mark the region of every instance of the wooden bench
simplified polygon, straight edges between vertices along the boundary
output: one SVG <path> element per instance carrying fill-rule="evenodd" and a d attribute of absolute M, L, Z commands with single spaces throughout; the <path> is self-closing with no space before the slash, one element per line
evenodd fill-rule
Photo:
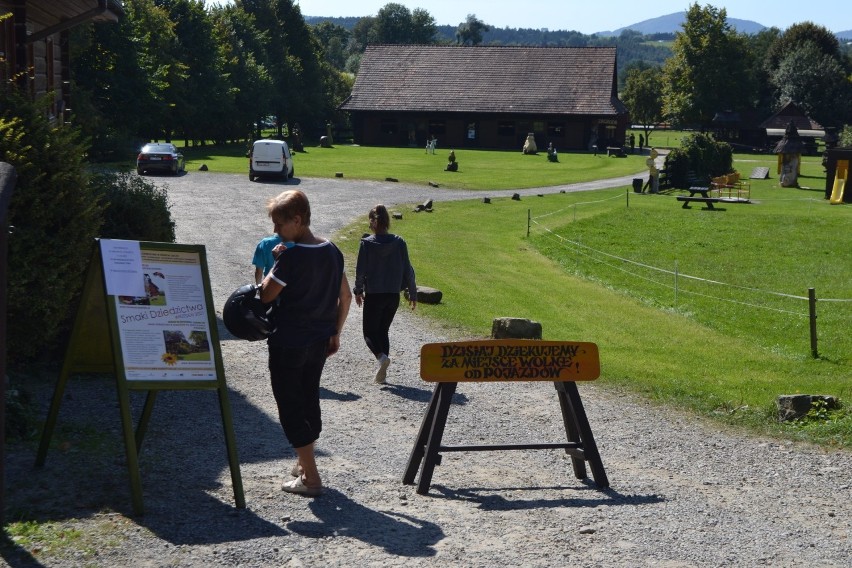
<path fill-rule="evenodd" d="M 607 147 L 607 156 L 612 157 L 626 157 L 623 147 Z"/>
<path fill-rule="evenodd" d="M 690 208 L 689 203 L 696 202 L 705 203 L 708 209 L 715 210 L 715 208 L 713 204 L 722 201 L 722 199 L 714 197 L 697 197 L 690 195 L 692 196 L 677 196 L 676 200 L 684 202 L 682 208 Z"/>

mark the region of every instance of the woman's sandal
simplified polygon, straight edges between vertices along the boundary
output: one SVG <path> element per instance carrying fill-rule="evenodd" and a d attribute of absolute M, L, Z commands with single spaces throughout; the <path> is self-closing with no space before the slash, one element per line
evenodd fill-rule
<path fill-rule="evenodd" d="M 293 477 L 299 477 L 304 473 L 303 469 L 299 463 L 297 462 L 293 467 L 291 470 L 290 475 Z"/>
<path fill-rule="evenodd" d="M 284 482 L 281 489 L 286 492 L 296 494 L 314 497 L 321 495 L 323 490 L 322 486 L 316 487 L 311 487 L 304 484 L 303 477 L 299 476 L 289 481 Z"/>

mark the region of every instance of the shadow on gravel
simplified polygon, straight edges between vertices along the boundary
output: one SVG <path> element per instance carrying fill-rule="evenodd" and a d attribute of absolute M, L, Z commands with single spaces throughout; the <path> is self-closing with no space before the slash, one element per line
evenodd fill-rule
<path fill-rule="evenodd" d="M 110 378 L 98 376 L 71 377 L 44 467 L 34 467 L 35 442 L 10 446 L 7 456 L 8 519 L 73 524 L 89 518 L 93 523 L 89 529 L 120 541 L 127 526 L 140 525 L 170 544 L 213 544 L 248 540 L 271 535 L 287 534 L 284 529 L 249 510 L 236 509 L 233 490 L 227 480 L 230 474 L 218 398 L 213 391 L 166 390 L 159 393 L 139 457 L 145 515 L 133 516 L 126 457 L 114 384 Z M 245 474 L 252 464 L 277 463 L 295 456 L 277 421 L 252 404 L 240 392 L 229 390 L 237 449 L 248 507 L 262 482 Z M 20 547 L 0 547 L 0 557 L 12 566 L 35 566 Z M 138 423 L 145 392 L 132 392 L 131 403 L 134 425 Z M 38 386 L 40 399 L 47 400 L 52 387 L 45 378 Z"/>
<path fill-rule="evenodd" d="M 592 508 L 602 506 L 646 505 L 659 503 L 665 500 L 661 495 L 624 495 L 612 489 L 598 490 L 589 479 L 579 481 L 586 487 L 578 488 L 561 486 L 545 487 L 502 487 L 454 489 L 434 484 L 430 487 L 438 492 L 437 498 L 474 502 L 479 504 L 481 509 L 488 511 L 504 511 L 549 508 L 576 507 Z M 554 490 L 595 491 L 595 495 L 588 498 L 581 497 L 546 499 L 526 499 L 513 497 L 522 497 L 522 492 L 536 492 Z M 494 491 L 505 492 L 514 492 L 510 498 L 500 495 L 495 495 Z"/>
<path fill-rule="evenodd" d="M 416 388 L 403 385 L 388 384 L 382 386 L 382 390 L 384 390 L 408 400 L 416 402 L 430 402 L 433 392 L 427 389 Z M 451 404 L 460 405 L 465 405 L 469 401 L 468 397 L 463 394 L 457 392 L 453 395 Z"/>
<path fill-rule="evenodd" d="M 4 531 L 0 536 L 0 559 L 4 560 L 10 568 L 42 568 L 45 566 L 37 560 L 27 551 L 13 542 Z"/>
<path fill-rule="evenodd" d="M 358 400 L 362 398 L 361 396 L 348 391 L 340 393 L 330 390 L 324 387 L 320 387 L 320 400 L 333 400 L 343 402 L 350 402 Z"/>
<path fill-rule="evenodd" d="M 431 557 L 437 554 L 433 546 L 445 536 L 441 528 L 434 523 L 399 513 L 377 511 L 356 502 L 340 492 L 333 489 L 326 489 L 322 498 L 311 501 L 309 508 L 320 521 L 314 522 L 299 521 L 288 523 L 287 528 L 292 532 L 308 538 L 346 537 L 354 538 L 371 545 L 384 548 L 389 554 L 408 557 Z"/>

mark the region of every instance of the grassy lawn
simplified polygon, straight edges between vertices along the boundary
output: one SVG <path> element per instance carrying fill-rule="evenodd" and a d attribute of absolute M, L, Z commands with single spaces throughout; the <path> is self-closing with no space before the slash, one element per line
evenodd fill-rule
<path fill-rule="evenodd" d="M 341 144 L 330 148 L 306 147 L 306 152 L 294 154 L 294 171 L 296 176 L 313 177 L 334 177 L 339 171 L 347 179 L 361 179 L 382 180 L 391 177 L 402 183 L 422 184 L 435 183 L 442 187 L 454 189 L 492 190 L 552 186 L 629 175 L 646 170 L 645 157 L 637 154 L 622 158 L 608 158 L 604 155 L 588 153 L 563 153 L 558 163 L 548 162 L 544 150 L 535 155 L 524 155 L 520 152 L 455 149 L 459 169 L 456 173 L 445 171 L 449 149 L 438 148 L 435 155 L 427 154 L 423 148 L 364 147 Z M 243 145 L 224 147 L 214 146 L 181 148 L 187 159 L 187 171 L 194 172 L 204 163 L 211 172 L 248 174 L 248 163 Z"/>
<path fill-rule="evenodd" d="M 841 447 L 852 446 L 852 414 L 846 409 L 822 419 L 782 425 L 775 420 L 775 398 L 781 394 L 830 394 L 848 401 L 852 393 L 852 340 L 848 331 L 852 308 L 852 299 L 852 251 L 846 245 L 851 210 L 823 200 L 824 174 L 817 158 L 805 158 L 800 184 L 813 189 L 779 188 L 773 156 L 743 156 L 735 166 L 746 175 L 756 166 L 769 165 L 772 180 L 752 180 L 751 204 L 720 204 L 725 211 L 683 210 L 672 194 L 637 195 L 622 189 L 528 197 L 519 202 L 508 198 L 443 203 L 437 197 L 434 214 L 407 214 L 391 228 L 408 240 L 420 284 L 441 289 L 444 295 L 442 305 L 419 305 L 420 313 L 452 324 L 465 337 L 488 337 L 494 316 L 526 317 L 543 323 L 544 339 L 594 341 L 600 346 L 602 373 L 600 383 L 765 433 Z M 807 291 L 812 286 L 817 292 L 819 358 L 811 358 Z M 337 237 L 352 262 L 360 234 L 367 228 L 360 222 Z M 528 210 L 533 222 L 527 237 Z"/>

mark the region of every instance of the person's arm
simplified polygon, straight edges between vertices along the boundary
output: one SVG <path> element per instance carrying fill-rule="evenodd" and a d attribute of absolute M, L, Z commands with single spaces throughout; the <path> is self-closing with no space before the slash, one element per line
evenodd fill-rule
<path fill-rule="evenodd" d="M 417 302 L 417 290 L 415 272 L 409 258 L 407 245 L 401 237 L 400 239 L 403 267 L 403 279 L 407 284 L 410 308 L 415 311 Z"/>
<path fill-rule="evenodd" d="M 260 299 L 262 303 L 267 304 L 271 303 L 280 293 L 284 286 L 283 284 L 272 278 L 272 272 L 270 272 L 263 280 L 260 286 Z"/>
<path fill-rule="evenodd" d="M 340 349 L 340 334 L 342 333 L 343 327 L 348 315 L 352 299 L 352 293 L 350 290 L 348 280 L 344 272 L 342 277 L 338 301 L 337 326 L 337 334 L 330 338 L 327 353 L 328 357 L 334 354 Z"/>
<path fill-rule="evenodd" d="M 255 269 L 254 276 L 256 285 L 260 285 L 263 279 L 263 272 L 261 268 L 256 266 L 255 265 Z"/>
<path fill-rule="evenodd" d="M 356 264 L 356 269 L 355 284 L 353 290 L 355 297 L 356 304 L 360 307 L 362 306 L 365 281 L 366 279 L 366 252 L 364 242 L 362 241 L 359 248 L 359 252 Z"/>
<path fill-rule="evenodd" d="M 260 299 L 262 303 L 267 304 L 272 302 L 280 293 L 283 288 L 286 284 L 273 278 L 274 267 L 266 276 L 263 280 L 261 284 Z M 288 248 L 283 243 L 279 243 L 272 250 L 273 257 L 277 260 L 281 253 Z"/>

